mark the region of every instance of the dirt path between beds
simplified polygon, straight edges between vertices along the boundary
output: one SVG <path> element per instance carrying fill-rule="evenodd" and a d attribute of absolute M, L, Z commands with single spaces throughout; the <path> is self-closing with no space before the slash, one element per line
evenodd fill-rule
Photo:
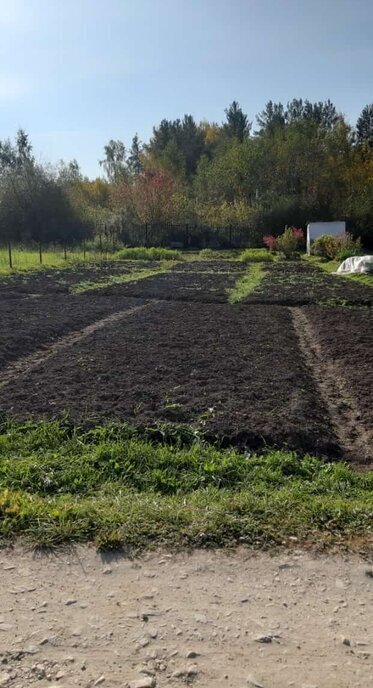
<path fill-rule="evenodd" d="M 336 362 L 323 354 L 315 331 L 304 310 L 298 307 L 289 308 L 292 315 L 294 327 L 299 339 L 300 348 L 306 363 L 311 372 L 321 396 L 330 416 L 336 436 L 343 452 L 343 459 L 352 461 L 356 466 L 369 468 L 373 461 L 372 449 L 373 441 L 373 433 L 366 430 L 360 422 L 360 413 L 355 400 L 352 396 L 346 380 Z"/>
<path fill-rule="evenodd" d="M 210 688 L 230 687 L 303 688 L 366 688 L 373 680 L 373 620 L 372 609 L 373 567 L 356 555 L 315 556 L 300 550 L 275 555 L 239 550 L 230 553 L 199 551 L 192 554 L 149 553 L 137 559 L 114 556 L 101 556 L 91 547 L 81 547 L 76 550 L 48 556 L 26 552 L 21 549 L 0 551 L 0 686 L 19 688 L 29 686 L 69 688 L 76 685 L 88 688 L 92 686 L 146 688 L 178 687 L 188 684 Z"/>

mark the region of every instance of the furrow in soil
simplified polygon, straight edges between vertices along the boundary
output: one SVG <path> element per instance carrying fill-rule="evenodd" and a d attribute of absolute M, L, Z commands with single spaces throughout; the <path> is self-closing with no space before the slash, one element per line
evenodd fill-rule
<path fill-rule="evenodd" d="M 306 314 L 305 309 L 297 307 L 288 308 L 291 313 L 295 330 L 299 340 L 300 348 L 306 363 L 311 372 L 321 397 L 328 411 L 338 441 L 345 460 L 349 460 L 362 467 L 368 468 L 373 462 L 372 448 L 373 444 L 373 432 L 366 429 L 360 422 L 360 414 L 356 401 L 351 394 L 346 378 L 337 363 L 327 356 L 321 348 L 315 331 Z"/>

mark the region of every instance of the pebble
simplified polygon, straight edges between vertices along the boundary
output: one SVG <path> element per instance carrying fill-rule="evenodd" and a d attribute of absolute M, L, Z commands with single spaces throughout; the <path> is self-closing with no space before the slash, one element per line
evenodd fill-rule
<path fill-rule="evenodd" d="M 343 637 L 342 640 L 342 644 L 346 646 L 350 646 L 351 644 L 350 640 L 347 638 Z"/>
<path fill-rule="evenodd" d="M 94 686 L 98 686 L 104 683 L 106 679 L 105 680 L 105 676 L 101 675 L 94 683 Z"/>
<path fill-rule="evenodd" d="M 268 635 L 259 635 L 254 638 L 254 641 L 260 643 L 267 643 L 267 644 L 272 642 L 272 636 Z"/>
<path fill-rule="evenodd" d="M 248 685 L 251 688 L 264 688 L 263 684 L 252 674 L 250 674 L 247 678 L 246 680 Z"/>
<path fill-rule="evenodd" d="M 107 574 L 107 575 L 112 573 L 112 571 L 111 567 L 107 567 L 103 570 L 103 574 Z"/>
<path fill-rule="evenodd" d="M 189 659 L 193 659 L 200 655 L 198 653 L 194 651 L 189 651 L 188 653 L 187 651 L 186 658 Z"/>
<path fill-rule="evenodd" d="M 131 688 L 155 688 L 156 684 L 156 679 L 153 677 L 144 677 L 137 680 L 131 682 Z"/>
<path fill-rule="evenodd" d="M 65 601 L 65 606 L 69 606 L 77 603 L 77 600 L 72 598 Z"/>

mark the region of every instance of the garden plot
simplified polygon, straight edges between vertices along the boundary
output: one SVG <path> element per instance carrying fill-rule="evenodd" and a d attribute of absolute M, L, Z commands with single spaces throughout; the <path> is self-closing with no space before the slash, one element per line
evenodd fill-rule
<path fill-rule="evenodd" d="M 107 288 L 107 293 L 131 297 L 164 300 L 211 303 L 226 303 L 228 298 L 227 292 L 234 287 L 236 280 L 247 270 L 242 264 L 225 261 L 225 265 L 217 261 L 205 262 L 196 261 L 184 264 L 180 263 L 173 270 L 146 279 L 142 281 L 115 285 Z"/>
<path fill-rule="evenodd" d="M 106 261 L 102 260 L 95 263 L 74 265 L 63 268 L 45 268 L 31 272 L 19 273 L 0 279 L 0 297 L 7 296 L 8 298 L 33 294 L 69 293 L 70 289 L 80 283 L 87 282 L 101 284 L 107 282 L 110 278 L 134 273 L 142 270 L 159 269 L 160 265 L 159 261 L 127 261 L 114 260 Z"/>
<path fill-rule="evenodd" d="M 190 425 L 224 443 L 250 449 L 271 446 L 285 446 L 299 450 L 336 457 L 340 452 L 325 408 L 318 395 L 312 376 L 302 360 L 289 310 L 277 307 L 232 307 L 227 304 L 159 303 L 150 303 L 140 311 L 83 339 L 71 349 L 62 351 L 0 389 L 0 410 L 17 418 L 38 417 L 58 417 L 67 411 L 77 423 L 88 419 L 117 418 L 136 426 L 153 425 L 165 421 Z"/>
<path fill-rule="evenodd" d="M 275 303 L 285 305 L 302 305 L 310 303 L 327 302 L 345 303 L 368 305 L 372 305 L 373 299 L 373 289 L 342 277 L 329 274 L 317 267 L 302 261 L 291 262 L 286 261 L 265 265 L 265 275 L 260 284 L 244 301 L 251 303 Z"/>
<path fill-rule="evenodd" d="M 34 351 L 46 346 L 70 332 L 77 332 L 86 326 L 111 314 L 142 302 L 138 299 L 126 299 L 104 294 L 100 291 L 92 298 L 91 293 L 73 295 L 57 294 L 19 297 L 15 298 L 0 292 L 0 370 L 13 361 Z"/>

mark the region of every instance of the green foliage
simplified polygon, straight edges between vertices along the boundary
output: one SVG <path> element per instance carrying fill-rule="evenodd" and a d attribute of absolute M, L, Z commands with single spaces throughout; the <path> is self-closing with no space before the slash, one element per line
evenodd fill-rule
<path fill-rule="evenodd" d="M 331 260 L 335 259 L 342 261 L 349 257 L 359 255 L 362 253 L 362 246 L 360 238 L 354 239 L 351 234 L 346 233 L 345 235 L 337 236 L 323 235 L 315 239 L 312 245 L 312 254 Z"/>
<path fill-rule="evenodd" d="M 135 248 L 126 248 L 122 249 L 117 252 L 117 257 L 123 260 L 142 260 L 161 261 L 165 260 L 172 261 L 176 260 L 178 261 L 183 260 L 183 256 L 181 252 L 177 250 L 168 249 L 157 247 L 139 247 Z"/>
<path fill-rule="evenodd" d="M 303 232 L 294 228 L 287 228 L 282 235 L 279 236 L 277 240 L 277 250 L 284 255 L 285 259 L 293 259 L 300 256 L 300 251 L 304 242 Z"/>
<path fill-rule="evenodd" d="M 141 546 L 163 542 L 196 545 L 222 545 L 239 541 L 262 546 L 282 542 L 290 536 L 316 541 L 322 533 L 323 540 L 340 541 L 354 536 L 369 537 L 372 527 L 372 505 L 373 473 L 356 473 L 343 464 L 327 464 L 309 456 L 301 457 L 292 452 L 269 451 L 265 456 L 246 456 L 231 450 L 220 450 L 197 440 L 187 446 L 150 443 L 125 426 L 109 424 L 84 430 L 58 422 L 46 422 L 19 424 L 4 422 L 0 432 L 0 538 L 4 543 L 22 534 L 38 545 L 57 545 L 64 542 L 94 540 L 99 548 L 117 549 L 124 545 Z"/>
<path fill-rule="evenodd" d="M 240 260 L 246 263 L 261 262 L 259 263 L 268 262 L 274 262 L 274 256 L 265 249 L 247 249 L 240 254 Z"/>

